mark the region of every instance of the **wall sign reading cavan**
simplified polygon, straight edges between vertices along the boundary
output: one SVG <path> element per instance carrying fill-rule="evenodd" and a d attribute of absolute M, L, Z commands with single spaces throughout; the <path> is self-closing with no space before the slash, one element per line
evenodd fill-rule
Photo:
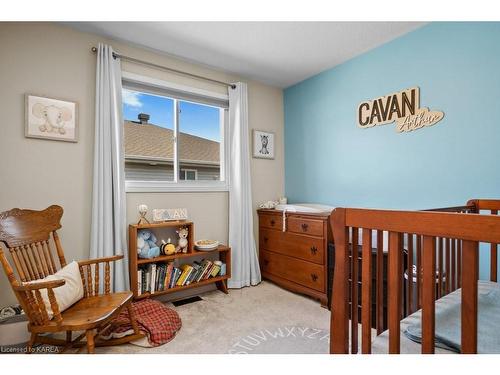
<path fill-rule="evenodd" d="M 427 107 L 420 108 L 420 96 L 418 87 L 413 87 L 402 91 L 361 103 L 358 108 L 358 127 L 363 128 L 367 128 L 379 125 L 389 124 L 396 121 L 396 132 L 407 132 L 434 125 L 444 117 L 444 112 L 434 110 L 430 111 Z"/>

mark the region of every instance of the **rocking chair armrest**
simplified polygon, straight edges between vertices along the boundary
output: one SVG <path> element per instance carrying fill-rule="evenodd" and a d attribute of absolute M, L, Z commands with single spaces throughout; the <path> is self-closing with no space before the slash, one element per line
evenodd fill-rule
<path fill-rule="evenodd" d="M 116 255 L 114 256 L 97 258 L 81 261 L 77 262 L 79 266 L 84 266 L 93 264 L 110 262 L 120 260 L 124 258 L 124 256 L 122 255 Z"/>
<path fill-rule="evenodd" d="M 67 282 L 63 279 L 58 279 L 56 280 L 37 282 L 31 282 L 18 286 L 14 286 L 13 289 L 17 292 L 21 292 L 21 298 L 26 302 L 26 314 L 28 315 L 30 322 L 35 322 L 36 325 L 42 325 L 47 324 L 51 318 L 59 325 L 63 320 L 57 300 L 53 289 L 62 286 Z M 52 311 L 52 316 L 49 316 L 48 308 L 40 292 L 41 289 L 46 289 L 48 298 L 48 302 Z"/>
<path fill-rule="evenodd" d="M 33 282 L 22 284 L 24 285 L 15 286 L 12 288 L 16 291 L 22 292 L 38 290 L 45 289 L 51 289 L 59 287 L 65 284 L 65 280 L 63 279 L 59 279 L 57 280 L 46 281 L 40 282 Z"/>

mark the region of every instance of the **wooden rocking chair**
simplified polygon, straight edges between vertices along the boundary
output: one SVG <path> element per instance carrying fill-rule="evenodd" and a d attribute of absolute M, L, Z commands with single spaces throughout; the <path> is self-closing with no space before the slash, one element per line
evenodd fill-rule
<path fill-rule="evenodd" d="M 28 329 L 31 333 L 26 352 L 30 353 L 35 343 L 63 346 L 62 352 L 73 347 L 79 347 L 79 351 L 86 345 L 88 353 L 94 353 L 95 346 L 116 345 L 132 341 L 143 337 L 139 330 L 133 313 L 131 292 L 110 293 L 110 262 L 122 259 L 122 255 L 95 259 L 78 262 L 84 290 L 84 297 L 62 313 L 60 310 L 53 289 L 65 284 L 64 279 L 34 283 L 26 283 L 41 279 L 57 271 L 55 259 L 57 254 L 59 268 L 65 267 L 66 263 L 63 250 L 56 230 L 61 228 L 60 222 L 63 212 L 62 207 L 54 205 L 42 211 L 15 209 L 0 213 L 0 260 L 14 292 L 29 320 Z M 121 339 L 99 340 L 98 336 L 124 308 L 127 308 L 134 333 Z M 54 317 L 50 320 L 41 294 L 41 289 L 46 289 Z M 11 256 L 17 272 L 17 279 L 1 245 L 5 245 Z M 66 331 L 66 340 L 40 335 L 44 333 L 54 333 Z M 104 264 L 104 280 L 103 293 L 100 292 L 100 264 Z M 55 244 L 55 255 L 52 254 L 51 243 Z M 81 333 L 72 341 L 73 332 Z M 85 336 L 86 342 L 81 341 Z"/>

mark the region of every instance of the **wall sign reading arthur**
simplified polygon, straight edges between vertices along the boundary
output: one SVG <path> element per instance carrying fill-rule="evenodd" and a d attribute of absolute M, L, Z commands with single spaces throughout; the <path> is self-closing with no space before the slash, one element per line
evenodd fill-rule
<path fill-rule="evenodd" d="M 374 100 L 363 102 L 358 106 L 358 127 L 363 128 L 367 128 L 379 125 L 384 125 L 396 122 L 396 132 L 408 132 L 426 127 L 432 126 L 439 122 L 444 116 L 443 111 L 431 110 L 425 107 L 420 108 L 420 95 L 418 87 L 412 87 L 399 92 L 374 99 Z"/>

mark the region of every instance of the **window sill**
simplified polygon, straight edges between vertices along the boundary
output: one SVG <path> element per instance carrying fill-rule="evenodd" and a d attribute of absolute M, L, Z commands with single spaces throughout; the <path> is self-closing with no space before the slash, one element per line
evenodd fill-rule
<path fill-rule="evenodd" d="M 218 182 L 209 183 L 205 182 L 191 183 L 185 183 L 179 182 L 177 183 L 161 181 L 125 181 L 125 193 L 150 193 L 173 192 L 224 192 L 229 191 L 229 184 L 222 182 L 216 183 Z"/>

